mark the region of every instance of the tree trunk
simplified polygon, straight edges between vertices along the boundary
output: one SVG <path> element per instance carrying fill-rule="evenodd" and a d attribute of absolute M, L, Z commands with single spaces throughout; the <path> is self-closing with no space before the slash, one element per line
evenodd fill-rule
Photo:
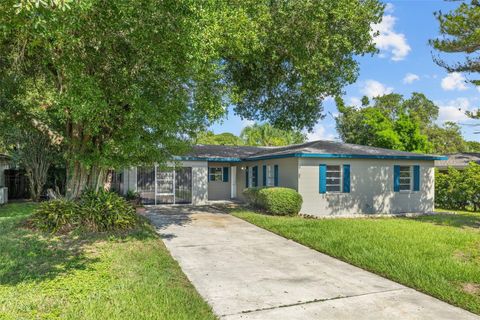
<path fill-rule="evenodd" d="M 108 178 L 107 169 L 96 166 L 92 166 L 88 167 L 84 165 L 78 161 L 74 161 L 72 165 L 68 166 L 67 181 L 66 197 L 69 199 L 73 199 L 81 197 L 82 192 L 88 189 L 93 191 L 98 192 L 101 188 L 104 189 Z"/>

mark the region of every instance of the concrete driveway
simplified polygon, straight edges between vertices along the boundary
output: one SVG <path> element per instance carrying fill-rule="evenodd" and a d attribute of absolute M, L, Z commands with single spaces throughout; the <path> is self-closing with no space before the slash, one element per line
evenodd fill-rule
<path fill-rule="evenodd" d="M 343 262 L 276 235 L 211 207 L 179 207 L 150 208 L 146 214 L 156 226 L 159 233 L 172 255 L 179 263 L 184 272 L 198 291 L 211 306 L 220 319 L 230 320 L 245 319 L 305 320 L 312 319 L 436 319 L 480 319 L 473 314 L 406 287 Z"/>

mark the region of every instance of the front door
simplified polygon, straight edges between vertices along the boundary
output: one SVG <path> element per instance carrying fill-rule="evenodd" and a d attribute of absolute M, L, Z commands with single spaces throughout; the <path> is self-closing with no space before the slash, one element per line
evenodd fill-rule
<path fill-rule="evenodd" d="M 236 198 L 237 196 L 237 190 L 236 173 L 237 168 L 236 166 L 232 166 L 231 169 L 231 198 Z"/>

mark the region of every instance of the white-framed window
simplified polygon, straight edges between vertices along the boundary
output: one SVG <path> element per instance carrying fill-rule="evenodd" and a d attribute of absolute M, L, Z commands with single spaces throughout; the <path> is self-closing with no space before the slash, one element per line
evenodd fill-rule
<path fill-rule="evenodd" d="M 412 189 L 412 166 L 400 166 L 399 186 L 399 190 L 402 191 L 411 191 Z"/>
<path fill-rule="evenodd" d="M 266 186 L 274 186 L 274 166 L 272 165 L 267 165 L 266 168 Z"/>
<path fill-rule="evenodd" d="M 249 167 L 249 187 L 253 187 L 258 186 L 257 180 L 258 178 L 258 166 L 251 166 L 253 167 Z M 256 174 L 254 173 L 256 169 Z"/>
<path fill-rule="evenodd" d="M 209 170 L 209 181 L 223 181 L 223 169 L 220 167 L 210 167 Z"/>
<path fill-rule="evenodd" d="M 341 192 L 342 190 L 342 166 L 340 165 L 327 165 L 326 168 L 326 192 Z"/>

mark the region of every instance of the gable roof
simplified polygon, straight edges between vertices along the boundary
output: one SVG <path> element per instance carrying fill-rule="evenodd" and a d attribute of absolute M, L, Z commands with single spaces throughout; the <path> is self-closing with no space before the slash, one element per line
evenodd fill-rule
<path fill-rule="evenodd" d="M 445 160 L 448 158 L 442 156 L 422 154 L 379 148 L 338 142 L 325 140 L 320 140 L 301 144 L 279 147 L 261 147 L 239 146 L 203 145 L 197 145 L 193 147 L 192 151 L 185 156 L 179 158 L 185 160 L 199 160 L 237 162 L 242 161 L 250 161 L 279 158 L 298 157 L 333 158 L 356 158 L 379 159 L 428 160 Z"/>
<path fill-rule="evenodd" d="M 480 153 L 459 153 L 455 154 L 449 154 L 448 159 L 444 160 L 435 160 L 435 167 L 438 167 L 440 169 L 447 169 L 448 167 L 452 167 L 458 169 L 462 169 L 466 167 L 470 162 L 474 162 L 480 165 Z"/>

